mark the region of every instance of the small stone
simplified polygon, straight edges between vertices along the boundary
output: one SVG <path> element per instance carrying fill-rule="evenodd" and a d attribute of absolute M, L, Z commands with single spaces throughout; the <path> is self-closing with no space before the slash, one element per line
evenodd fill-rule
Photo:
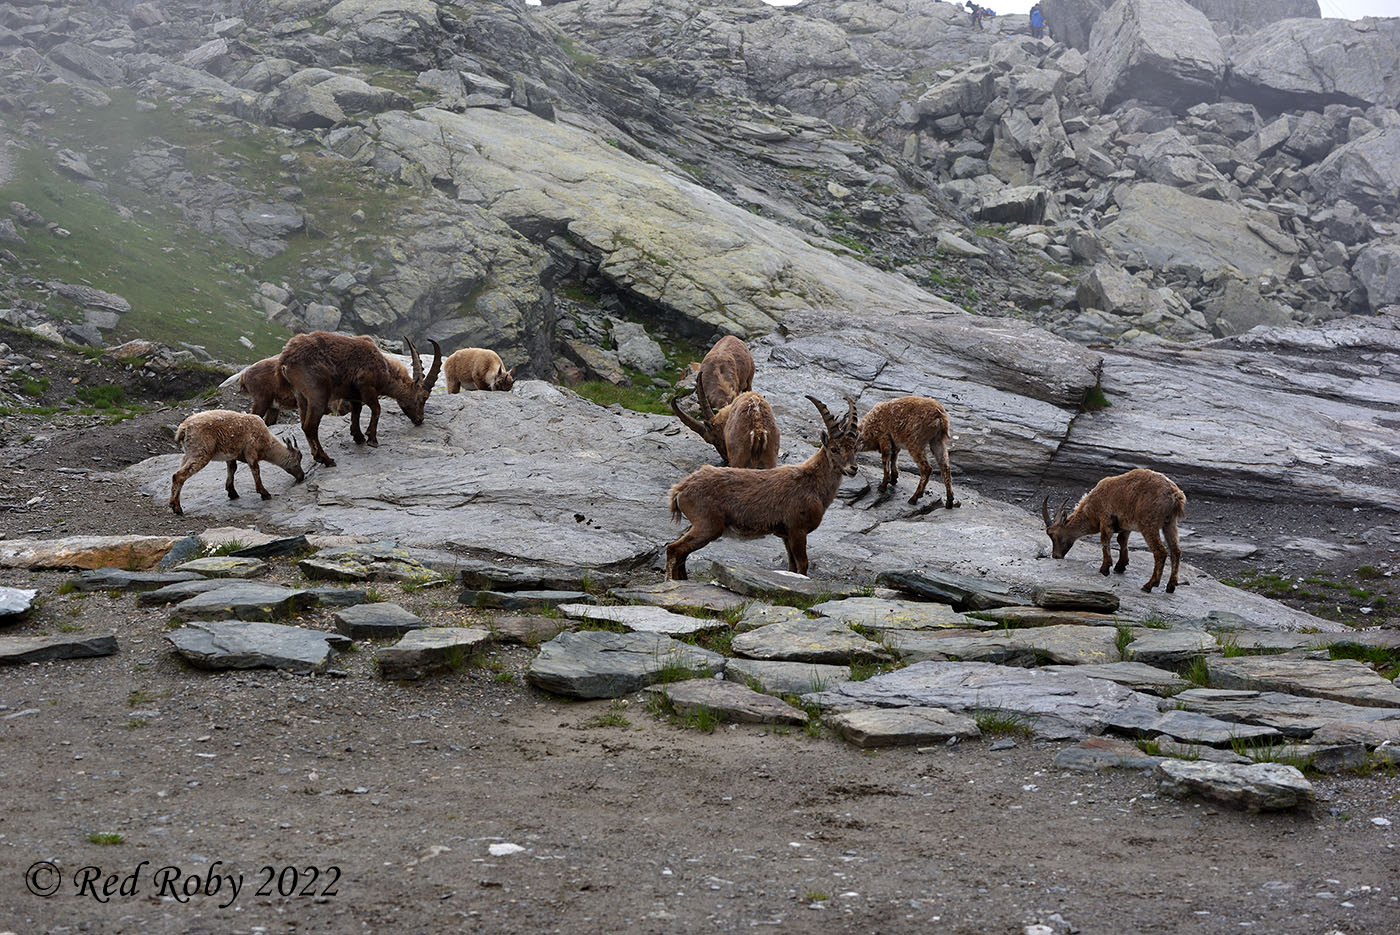
<path fill-rule="evenodd" d="M 109 634 L 94 636 L 72 636 L 66 635 L 31 637 L 0 637 L 0 664 L 24 664 L 52 660 L 91 657 L 117 653 L 118 647 L 115 632 Z"/>
<path fill-rule="evenodd" d="M 673 613 L 658 607 L 642 605 L 598 606 L 583 604 L 559 604 L 558 608 L 560 612 L 575 619 L 608 621 L 618 623 L 632 631 L 658 633 L 670 636 L 687 635 L 728 629 L 729 625 L 725 620 L 716 618 L 702 618 Z"/>
<path fill-rule="evenodd" d="M 266 563 L 257 559 L 226 556 L 212 556 L 183 563 L 175 567 L 175 571 L 195 572 L 207 577 L 220 578 L 250 578 L 266 573 L 268 567 Z"/>
<path fill-rule="evenodd" d="M 7 623 L 14 622 L 27 613 L 33 608 L 37 594 L 37 589 L 24 589 L 5 586 L 0 586 L 0 623 Z"/>
<path fill-rule="evenodd" d="M 331 657 L 334 647 L 348 647 L 351 641 L 339 634 L 271 623 L 227 620 L 190 623 L 167 634 L 166 638 L 185 659 L 197 667 L 213 669 L 269 667 L 302 673 L 309 673 L 323 669 Z"/>
<path fill-rule="evenodd" d="M 458 603 L 481 609 L 526 610 L 549 607 L 557 607 L 562 604 L 596 604 L 596 597 L 585 592 L 545 590 L 525 590 L 510 592 L 500 592 L 485 590 L 465 590 L 459 595 Z"/>
<path fill-rule="evenodd" d="M 806 713 L 766 694 L 762 694 L 737 682 L 707 678 L 699 678 L 651 686 L 645 691 L 663 694 L 680 715 L 693 714 L 703 709 L 712 712 L 722 720 L 751 723 L 805 725 L 809 719 Z"/>
<path fill-rule="evenodd" d="M 473 654 L 490 645 L 493 636 L 482 628 L 425 627 L 410 631 L 395 645 L 378 650 L 375 657 L 382 678 L 394 680 L 414 680 L 433 674 L 455 671 L 463 668 Z"/>
<path fill-rule="evenodd" d="M 382 602 L 358 604 L 335 612 L 333 619 L 338 631 L 354 639 L 385 639 L 401 636 L 411 631 L 429 627 L 422 619 L 396 604 Z"/>
<path fill-rule="evenodd" d="M 946 742 L 951 739 L 968 739 L 981 736 L 975 719 L 937 707 L 910 706 L 898 708 L 865 708 L 828 715 L 824 720 L 847 741 L 861 748 L 898 745 L 923 745 Z"/>
<path fill-rule="evenodd" d="M 1089 587 L 1063 584 L 1037 586 L 1033 592 L 1033 604 L 1048 609 L 1058 609 L 1081 610 L 1100 613 L 1111 613 L 1119 608 L 1119 598 L 1111 589 L 1100 587 Z"/>
<path fill-rule="evenodd" d="M 1314 801 L 1313 787 L 1295 767 L 1277 763 L 1259 763 L 1246 765 L 1211 763 L 1199 761 L 1164 760 L 1156 764 L 1154 774 L 1158 780 L 1160 790 L 1169 795 L 1183 798 L 1195 794 L 1229 805 L 1255 811 L 1289 809 Z"/>

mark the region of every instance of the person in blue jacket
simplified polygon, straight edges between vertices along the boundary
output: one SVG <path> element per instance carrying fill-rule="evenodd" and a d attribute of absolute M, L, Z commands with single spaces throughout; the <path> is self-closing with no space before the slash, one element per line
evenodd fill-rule
<path fill-rule="evenodd" d="M 1030 30 L 1032 37 L 1038 39 L 1042 38 L 1044 31 L 1044 17 L 1039 5 L 1038 3 L 1030 9 Z"/>

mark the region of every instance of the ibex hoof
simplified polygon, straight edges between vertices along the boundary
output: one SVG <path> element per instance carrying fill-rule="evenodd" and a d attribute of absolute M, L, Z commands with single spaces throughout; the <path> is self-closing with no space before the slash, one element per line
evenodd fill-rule
<path fill-rule="evenodd" d="M 1107 577 L 1109 574 L 1109 566 L 1104 566 L 1099 569 L 1099 573 L 1103 576 Z"/>
<path fill-rule="evenodd" d="M 336 466 L 336 461 L 328 456 L 322 455 L 314 459 L 329 467 Z"/>
<path fill-rule="evenodd" d="M 180 505 L 175 503 L 168 504 L 174 515 L 181 516 L 183 515 L 183 511 Z"/>
<path fill-rule="evenodd" d="M 261 499 L 266 500 L 272 499 L 272 496 L 269 491 L 260 493 Z"/>
<path fill-rule="evenodd" d="M 380 447 L 376 439 L 371 437 L 368 441 L 368 445 L 373 448 Z"/>
<path fill-rule="evenodd" d="M 236 490 L 230 489 L 227 492 L 228 499 L 232 500 L 234 499 L 238 499 L 239 495 Z"/>
<path fill-rule="evenodd" d="M 365 444 L 366 440 L 363 436 L 351 436 L 355 444 L 360 445 Z"/>
<path fill-rule="evenodd" d="M 1145 593 L 1150 593 L 1156 585 L 1152 581 L 1143 586 L 1141 590 Z"/>
<path fill-rule="evenodd" d="M 1166 593 L 1173 593 L 1176 587 L 1175 583 L 1169 583 L 1164 589 Z"/>
<path fill-rule="evenodd" d="M 1127 563 L 1122 563 L 1114 567 L 1114 572 L 1118 574 L 1124 574 L 1127 567 Z"/>
<path fill-rule="evenodd" d="M 919 498 L 918 496 L 913 496 L 907 501 L 911 506 L 917 503 Z"/>
<path fill-rule="evenodd" d="M 947 502 L 946 505 L 947 509 L 957 508 L 961 508 L 961 502 L 955 499 Z"/>

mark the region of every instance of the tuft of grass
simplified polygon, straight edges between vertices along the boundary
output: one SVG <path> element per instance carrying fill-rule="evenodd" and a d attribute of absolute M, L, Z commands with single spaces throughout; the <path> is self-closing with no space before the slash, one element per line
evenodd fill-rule
<path fill-rule="evenodd" d="M 1338 642 L 1327 645 L 1326 648 L 1331 659 L 1352 659 L 1366 662 L 1373 666 L 1381 677 L 1390 680 L 1400 677 L 1400 649 L 1385 647 L 1362 646 L 1354 644 Z"/>
<path fill-rule="evenodd" d="M 1252 742 L 1243 738 L 1231 737 L 1230 744 L 1232 751 L 1241 756 L 1247 757 L 1256 763 L 1273 762 L 1292 766 L 1304 772 L 1312 769 L 1312 757 L 1308 755 L 1300 755 L 1292 745 L 1271 740 L 1260 742 Z"/>
<path fill-rule="evenodd" d="M 136 729 L 147 726 L 147 720 L 137 718 L 139 719 L 132 719 L 127 721 L 124 726 L 127 729 Z"/>
<path fill-rule="evenodd" d="M 660 388 L 647 386 L 637 386 L 623 387 L 604 381 L 593 380 L 580 383 L 570 388 L 577 394 L 592 401 L 601 406 L 619 405 L 624 409 L 651 414 L 670 415 L 671 411 L 668 404 L 668 392 Z"/>
<path fill-rule="evenodd" d="M 128 694 L 127 701 L 128 707 L 136 707 L 159 700 L 168 698 L 172 696 L 174 690 L 168 689 L 160 692 L 137 689 Z"/>
<path fill-rule="evenodd" d="M 585 728 L 593 728 L 614 727 L 626 729 L 631 727 L 631 721 L 623 715 L 617 712 L 610 712 L 598 715 L 584 722 L 581 726 Z"/>
<path fill-rule="evenodd" d="M 1088 412 L 1099 411 L 1111 407 L 1112 405 L 1100 385 L 1096 385 L 1087 391 L 1081 405 L 1081 411 Z"/>
<path fill-rule="evenodd" d="M 1033 718 L 1028 715 L 1002 709 L 979 710 L 975 715 L 975 721 L 983 735 L 1000 736 L 1010 735 L 1019 736 L 1031 736 L 1033 732 Z"/>
<path fill-rule="evenodd" d="M 1129 660 L 1128 646 L 1135 640 L 1132 627 L 1125 624 L 1119 624 L 1116 629 L 1116 638 L 1115 642 L 1116 648 L 1119 658 L 1125 661 Z"/>
<path fill-rule="evenodd" d="M 73 580 L 68 580 L 61 583 L 57 589 L 58 595 L 66 595 L 79 591 L 78 585 Z"/>
<path fill-rule="evenodd" d="M 237 539 L 233 539 L 226 542 L 214 545 L 209 547 L 206 552 L 206 556 L 225 556 L 242 549 L 247 546 Z"/>
<path fill-rule="evenodd" d="M 1181 673 L 1182 677 L 1200 687 L 1209 687 L 1209 671 L 1205 655 L 1197 655 L 1192 657 L 1190 661 Z"/>
<path fill-rule="evenodd" d="M 91 843 L 104 846 L 124 844 L 125 842 L 124 836 L 118 833 L 110 832 L 95 832 L 87 835 L 87 840 Z"/>
<path fill-rule="evenodd" d="M 365 590 L 366 602 L 371 603 L 385 602 L 389 600 L 389 596 L 377 588 L 372 586 Z"/>

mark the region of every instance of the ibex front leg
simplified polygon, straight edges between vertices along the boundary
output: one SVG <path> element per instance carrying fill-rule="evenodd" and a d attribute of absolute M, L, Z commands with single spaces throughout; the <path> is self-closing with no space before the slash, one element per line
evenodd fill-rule
<path fill-rule="evenodd" d="M 1102 555 L 1102 563 L 1098 573 L 1106 577 L 1109 574 L 1111 563 L 1112 565 L 1110 544 L 1112 539 L 1112 531 L 1107 525 L 1100 527 L 1100 532 Z"/>

